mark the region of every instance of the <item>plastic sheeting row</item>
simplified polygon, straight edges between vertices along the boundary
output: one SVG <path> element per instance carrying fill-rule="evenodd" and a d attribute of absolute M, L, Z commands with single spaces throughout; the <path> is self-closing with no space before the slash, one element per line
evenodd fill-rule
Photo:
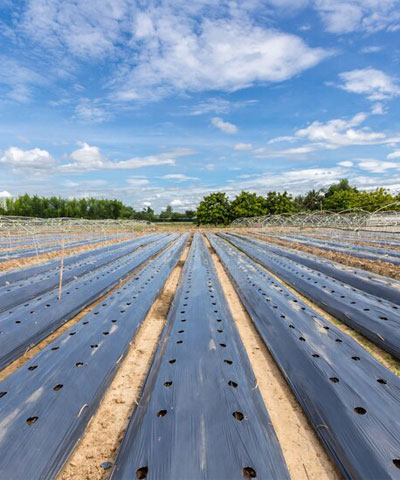
<path fill-rule="evenodd" d="M 19 305 L 11 310 L 2 312 L 0 316 L 0 368 L 3 368 L 40 341 L 87 306 L 109 291 L 123 279 L 161 250 L 171 241 L 176 238 L 178 234 L 172 234 L 157 241 L 112 263 L 69 283 L 63 291 L 60 301 L 57 290 L 50 291 L 24 304 Z"/>
<path fill-rule="evenodd" d="M 82 319 L 0 384 L 0 478 L 16 480 L 54 478 L 80 438 L 114 376 L 138 329 L 169 275 L 177 263 L 187 240 L 187 235 L 183 235 L 121 288 L 108 297 L 93 311 L 86 315 Z"/>
<path fill-rule="evenodd" d="M 321 249 L 324 250 L 342 253 L 360 258 L 378 261 L 378 260 L 391 263 L 395 265 L 400 265 L 400 251 L 383 249 L 379 249 L 371 247 L 366 247 L 358 245 L 346 246 L 342 244 L 331 242 L 318 241 L 317 239 L 304 237 L 278 235 L 262 232 L 259 233 L 274 237 L 284 241 L 294 242 L 303 245 Z"/>
<path fill-rule="evenodd" d="M 226 239 L 287 283 L 333 316 L 339 319 L 359 332 L 383 349 L 400 359 L 400 306 L 355 288 L 294 261 L 278 255 L 268 250 L 268 245 L 255 241 L 249 241 L 230 235 L 221 235 Z"/>
<path fill-rule="evenodd" d="M 399 407 L 400 401 L 400 379 L 372 357 L 366 350 L 290 292 L 284 285 L 271 276 L 266 271 L 221 238 L 210 235 L 210 240 L 231 278 L 238 293 L 258 331 L 328 451 L 346 478 L 357 479 L 387 479 L 400 478 L 400 439 L 398 433 L 400 429 Z"/>
<path fill-rule="evenodd" d="M 30 274 L 28 278 L 12 284 L 3 278 L 9 277 L 9 275 L 0 276 L 0 284 L 9 283 L 0 287 L 0 312 L 27 301 L 34 297 L 52 289 L 59 285 L 60 275 L 60 268 L 54 268 L 43 273 L 35 275 Z M 141 246 L 145 245 L 155 240 L 155 237 L 140 237 L 123 244 L 118 244 L 106 247 L 87 255 L 76 262 L 69 261 L 64 267 L 62 273 L 62 286 L 65 287 L 68 283 L 89 272 L 93 272 L 97 269 L 129 254 Z"/>
<path fill-rule="evenodd" d="M 160 343 L 140 397 L 140 401 L 132 416 L 116 461 L 112 476 L 113 480 L 141 478 L 162 480 L 231 479 L 255 478 L 283 480 L 289 477 L 271 422 L 260 395 L 246 354 L 228 308 L 209 253 L 200 234 L 195 235 Z"/>

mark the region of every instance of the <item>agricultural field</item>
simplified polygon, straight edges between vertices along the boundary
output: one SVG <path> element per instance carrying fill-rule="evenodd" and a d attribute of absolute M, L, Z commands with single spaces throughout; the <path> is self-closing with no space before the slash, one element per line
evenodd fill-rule
<path fill-rule="evenodd" d="M 332 228 L 267 228 L 243 227 L 200 229 L 192 225 L 101 225 L 89 231 L 80 224 L 70 228 L 46 224 L 0 231 L 0 479 L 87 479 L 228 480 L 244 478 L 318 480 L 400 478 L 400 233 Z"/>

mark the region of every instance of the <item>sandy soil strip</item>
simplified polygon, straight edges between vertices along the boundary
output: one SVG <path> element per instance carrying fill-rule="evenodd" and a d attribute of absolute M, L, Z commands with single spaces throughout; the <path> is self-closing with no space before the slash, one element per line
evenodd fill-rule
<path fill-rule="evenodd" d="M 249 231 L 245 232 L 237 230 L 234 233 L 244 234 L 248 234 L 266 243 L 272 243 L 308 253 L 334 261 L 349 266 L 370 271 L 377 274 L 400 280 L 400 266 L 385 262 L 358 258 L 345 254 L 336 252 L 323 250 L 315 247 L 311 247 L 291 242 L 281 240 L 274 237 L 270 237 L 265 235 L 261 235 Z"/>
<path fill-rule="evenodd" d="M 221 283 L 230 308 L 249 358 L 263 399 L 269 413 L 286 461 L 292 480 L 337 480 L 342 477 L 327 454 L 299 404 L 290 389 L 276 364 L 256 330 L 216 254 L 208 244 Z"/>
<path fill-rule="evenodd" d="M 107 391 L 97 411 L 93 417 L 82 439 L 58 476 L 56 480 L 98 480 L 108 478 L 110 471 L 100 467 L 103 462 L 114 462 L 132 411 L 135 406 L 154 354 L 168 313 L 189 248 L 188 246 L 184 251 L 177 266 L 172 272 L 158 298 L 154 303 L 131 346 L 111 385 Z"/>
<path fill-rule="evenodd" d="M 141 266 L 132 272 L 129 276 L 122 280 L 113 288 L 94 302 L 85 308 L 71 319 L 62 325 L 39 343 L 31 348 L 4 369 L 0 371 L 0 382 L 2 381 L 22 366 L 53 341 L 78 322 L 87 314 L 115 291 L 122 287 L 126 283 L 134 277 L 139 271 L 165 250 L 163 249 L 152 257 Z M 136 251 L 142 250 L 143 246 L 140 246 Z"/>

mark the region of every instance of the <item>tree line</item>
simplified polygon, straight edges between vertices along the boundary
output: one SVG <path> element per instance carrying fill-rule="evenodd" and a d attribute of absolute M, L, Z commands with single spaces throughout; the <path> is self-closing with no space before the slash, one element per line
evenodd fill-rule
<path fill-rule="evenodd" d="M 167 206 L 165 210 L 157 215 L 150 206 L 138 211 L 118 200 L 100 199 L 93 198 L 67 199 L 53 196 L 48 198 L 25 194 L 15 198 L 11 197 L 2 199 L 0 203 L 0 215 L 52 218 L 66 217 L 90 219 L 134 219 L 152 222 L 163 221 L 190 221 L 194 220 L 199 224 L 227 225 L 237 218 L 321 210 L 341 211 L 358 207 L 373 212 L 385 205 L 400 201 L 400 194 L 394 196 L 381 187 L 371 191 L 360 191 L 349 183 L 346 178 L 324 189 L 311 190 L 305 194 L 294 197 L 286 191 L 282 192 L 270 191 L 264 196 L 249 192 L 243 191 L 232 200 L 223 192 L 216 192 L 204 197 L 198 206 L 196 211 L 187 209 L 184 213 L 173 211 L 172 206 Z M 392 208 L 400 210 L 398 206 Z"/>
<path fill-rule="evenodd" d="M 285 191 L 282 193 L 274 191 L 269 191 L 265 197 L 254 193 L 243 191 L 232 200 L 223 192 L 213 193 L 203 198 L 197 209 L 197 224 L 202 225 L 206 224 L 221 225 L 227 225 L 238 218 L 312 211 L 325 210 L 336 212 L 356 208 L 361 208 L 367 211 L 373 212 L 385 205 L 400 201 L 400 194 L 394 196 L 382 187 L 371 191 L 360 191 L 349 183 L 348 179 L 343 179 L 339 182 L 331 185 L 327 189 L 311 190 L 305 194 L 294 197 Z M 393 209 L 400 210 L 400 206 L 394 206 Z"/>
<path fill-rule="evenodd" d="M 35 195 L 24 194 L 15 198 L 11 197 L 0 200 L 0 215 L 33 217 L 52 218 L 68 217 L 73 218 L 96 219 L 130 219 L 143 220 L 152 222 L 157 221 L 179 221 L 192 220 L 195 215 L 195 211 L 188 210 L 184 213 L 174 212 L 170 205 L 161 214 L 156 214 L 152 208 L 148 207 L 138 211 L 118 200 L 100 199 L 93 198 L 67 199 L 53 196 L 48 198 Z"/>

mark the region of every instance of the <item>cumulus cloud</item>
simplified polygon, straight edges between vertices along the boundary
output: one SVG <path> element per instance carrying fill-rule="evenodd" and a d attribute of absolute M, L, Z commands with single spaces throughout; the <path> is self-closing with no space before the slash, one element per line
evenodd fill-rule
<path fill-rule="evenodd" d="M 238 151 L 242 151 L 251 150 L 252 148 L 252 144 L 250 143 L 239 143 L 234 146 L 234 150 Z"/>
<path fill-rule="evenodd" d="M 384 144 L 396 142 L 400 142 L 400 137 L 390 138 L 381 132 L 374 132 L 367 128 L 357 128 L 366 120 L 367 116 L 365 113 L 359 113 L 349 119 L 335 119 L 325 122 L 315 121 L 307 127 L 296 131 L 295 136 L 302 139 L 307 139 L 319 146 L 330 149 L 353 145 L 363 145 Z"/>
<path fill-rule="evenodd" d="M 211 120 L 212 125 L 219 129 L 223 132 L 229 134 L 235 134 L 239 131 L 238 130 L 237 126 L 231 123 L 225 121 L 219 117 L 213 117 Z"/>
<path fill-rule="evenodd" d="M 0 191 L 0 198 L 11 198 L 12 196 L 8 191 L 4 190 L 5 191 Z"/>
<path fill-rule="evenodd" d="M 55 169 L 57 162 L 50 154 L 48 151 L 37 148 L 29 150 L 23 150 L 17 147 L 9 147 L 0 158 L 0 164 L 4 165 L 14 173 L 21 174 L 42 175 L 46 173 L 51 173 Z"/>
<path fill-rule="evenodd" d="M 24 174 L 28 173 L 40 175 L 46 174 L 65 173 L 83 173 L 95 171 L 120 170 L 130 170 L 153 166 L 166 165 L 175 165 L 176 159 L 180 157 L 184 157 L 192 155 L 196 153 L 193 149 L 178 148 L 170 152 L 164 152 L 159 154 L 140 157 L 133 157 L 127 160 L 113 161 L 106 158 L 101 152 L 99 146 L 92 146 L 85 142 L 78 142 L 79 148 L 75 150 L 66 158 L 66 162 L 62 163 L 52 157 L 48 151 L 37 148 L 29 150 L 23 150 L 17 147 L 11 147 L 6 150 L 0 158 L 0 164 L 3 164 L 14 173 L 19 174 Z"/>
<path fill-rule="evenodd" d="M 333 119 L 325 122 L 315 121 L 306 127 L 296 130 L 293 136 L 280 137 L 270 140 L 267 144 L 273 144 L 284 141 L 291 143 L 303 141 L 309 141 L 300 146 L 277 150 L 262 147 L 254 150 L 255 156 L 266 157 L 282 157 L 303 156 L 319 150 L 334 150 L 340 148 L 352 146 L 375 145 L 394 145 L 400 142 L 400 136 L 388 136 L 382 132 L 374 132 L 369 128 L 361 125 L 368 119 L 368 115 L 361 112 L 348 119 Z"/>
<path fill-rule="evenodd" d="M 75 173 L 79 173 L 97 170 L 128 170 L 146 167 L 164 165 L 175 165 L 176 158 L 192 155 L 196 152 L 189 149 L 176 149 L 170 152 L 161 153 L 157 155 L 152 155 L 141 157 L 134 157 L 127 160 L 117 161 L 112 161 L 105 158 L 101 153 L 98 147 L 89 145 L 86 143 L 82 143 L 81 148 L 71 153 L 70 158 L 74 161 L 69 163 L 61 165 L 59 169 L 60 172 Z"/>
<path fill-rule="evenodd" d="M 154 9 L 147 13 L 154 27 L 140 37 L 140 50 L 136 52 L 134 66 L 122 68 L 112 84 L 115 99 L 123 101 L 142 98 L 155 99 L 179 91 L 195 91 L 217 90 L 234 91 L 259 83 L 284 81 L 316 65 L 332 53 L 328 50 L 320 48 L 311 48 L 298 36 L 256 26 L 247 16 L 215 19 L 203 12 L 202 21 L 194 21 L 190 16 L 174 15 L 169 11 Z"/>
<path fill-rule="evenodd" d="M 376 101 L 388 99 L 400 95 L 400 88 L 394 79 L 380 70 L 372 68 L 367 68 L 363 69 L 357 69 L 339 74 L 340 79 L 344 82 L 338 86 L 345 91 L 365 95 L 369 100 Z"/>

